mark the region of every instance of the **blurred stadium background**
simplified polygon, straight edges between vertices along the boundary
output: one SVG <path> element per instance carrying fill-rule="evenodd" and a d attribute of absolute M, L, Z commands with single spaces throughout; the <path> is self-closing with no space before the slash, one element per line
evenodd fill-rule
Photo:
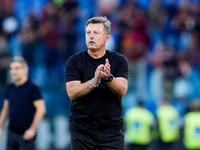
<path fill-rule="evenodd" d="M 200 29 L 200 0 L 0 0 L 0 90 L 1 108 L 3 103 L 3 94 L 6 84 L 10 82 L 8 71 L 9 64 L 9 60 L 15 56 L 23 56 L 27 61 L 29 65 L 29 76 L 33 82 L 40 87 L 46 103 L 47 113 L 39 127 L 36 143 L 38 150 L 63 150 L 67 149 L 70 143 L 70 137 L 68 129 L 68 117 L 70 113 L 70 101 L 66 94 L 65 83 L 65 64 L 68 57 L 75 53 L 86 50 L 84 35 L 84 26 L 86 21 L 91 17 L 99 15 L 105 16 L 112 21 L 112 30 L 110 39 L 106 46 L 107 49 L 119 52 L 125 55 L 128 59 L 130 68 L 129 81 L 129 88 L 127 94 L 123 99 L 124 115 L 128 109 L 137 106 L 138 100 L 143 100 L 145 108 L 149 110 L 156 119 L 156 111 L 160 103 L 163 98 L 167 99 L 171 105 L 175 107 L 180 116 L 180 128 L 184 126 L 183 120 L 184 116 L 189 110 L 189 105 L 196 99 L 200 98 L 200 47 L 199 43 Z M 4 133 L 0 148 L 1 150 L 5 149 L 6 134 Z M 183 144 L 181 139 L 178 142 L 179 150 Z M 155 149 L 152 145 L 148 149 Z M 154 146 L 156 143 L 156 138 L 154 138 Z"/>

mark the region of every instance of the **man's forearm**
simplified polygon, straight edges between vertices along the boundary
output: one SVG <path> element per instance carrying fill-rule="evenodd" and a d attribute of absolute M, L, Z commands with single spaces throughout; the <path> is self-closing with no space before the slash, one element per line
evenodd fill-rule
<path fill-rule="evenodd" d="M 91 92 L 94 88 L 92 84 L 91 85 L 91 80 L 90 80 L 86 82 L 81 84 L 78 84 L 70 86 L 67 85 L 67 92 L 70 99 L 73 100 L 77 99 L 86 95 Z"/>
<path fill-rule="evenodd" d="M 4 125 L 8 115 L 8 108 L 9 110 L 8 106 L 9 108 L 8 104 L 9 105 L 7 100 L 5 100 L 3 108 L 0 115 L 0 129 L 2 129 Z"/>
<path fill-rule="evenodd" d="M 37 130 L 37 128 L 40 122 L 44 116 L 45 112 L 45 108 L 38 108 L 40 109 L 36 109 L 36 110 L 31 126 L 30 125 L 29 129 Z"/>
<path fill-rule="evenodd" d="M 107 82 L 107 84 L 111 91 L 115 94 L 120 97 L 124 97 L 127 91 L 127 84 L 128 82 L 127 81 L 126 79 L 119 78 L 121 79 L 117 78 L 113 78 L 112 82 Z M 124 82 L 127 82 L 126 85 Z"/>
<path fill-rule="evenodd" d="M 2 110 L 0 117 L 0 129 L 2 129 L 4 125 L 8 115 L 8 112 L 6 110 Z"/>

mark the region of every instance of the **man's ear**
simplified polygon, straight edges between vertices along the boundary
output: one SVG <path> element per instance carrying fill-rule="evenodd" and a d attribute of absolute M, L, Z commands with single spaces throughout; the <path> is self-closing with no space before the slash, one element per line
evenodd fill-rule
<path fill-rule="evenodd" d="M 28 77 L 29 68 L 27 67 L 26 66 L 25 71 L 25 72 Z"/>
<path fill-rule="evenodd" d="M 106 40 L 104 41 L 108 42 L 108 41 L 110 37 L 111 36 L 107 34 L 105 37 Z"/>

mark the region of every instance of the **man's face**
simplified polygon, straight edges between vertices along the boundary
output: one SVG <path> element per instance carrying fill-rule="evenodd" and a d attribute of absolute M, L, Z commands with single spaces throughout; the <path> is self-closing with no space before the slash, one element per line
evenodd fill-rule
<path fill-rule="evenodd" d="M 95 24 L 91 24 L 90 22 L 86 28 L 86 44 L 88 48 L 88 49 L 93 50 L 97 50 L 101 48 L 105 47 L 105 43 L 109 40 L 109 35 L 105 35 L 104 31 L 104 27 L 103 24 L 99 23 Z"/>
<path fill-rule="evenodd" d="M 14 81 L 18 81 L 25 76 L 27 76 L 27 68 L 26 68 L 19 62 L 12 62 L 10 65 L 10 73 L 11 77 Z"/>

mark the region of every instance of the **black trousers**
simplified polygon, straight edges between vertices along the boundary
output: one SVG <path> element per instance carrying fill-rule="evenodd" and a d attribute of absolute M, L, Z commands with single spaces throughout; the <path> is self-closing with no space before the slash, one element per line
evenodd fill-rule
<path fill-rule="evenodd" d="M 73 132 L 71 130 L 71 150 L 125 150 L 124 137 L 124 133 L 109 134 L 97 135 L 85 134 Z"/>
<path fill-rule="evenodd" d="M 165 143 L 160 139 L 159 138 L 157 145 L 157 150 L 162 150 L 160 149 L 165 150 L 175 150 L 178 148 L 175 147 L 176 145 L 175 146 L 176 142 Z"/>
<path fill-rule="evenodd" d="M 34 150 L 34 148 L 35 138 L 31 140 L 25 140 L 23 139 L 23 135 L 15 133 L 11 131 L 8 131 L 7 147 L 7 150 Z"/>
<path fill-rule="evenodd" d="M 146 150 L 149 145 L 145 145 L 131 144 L 127 144 L 127 150 Z"/>

